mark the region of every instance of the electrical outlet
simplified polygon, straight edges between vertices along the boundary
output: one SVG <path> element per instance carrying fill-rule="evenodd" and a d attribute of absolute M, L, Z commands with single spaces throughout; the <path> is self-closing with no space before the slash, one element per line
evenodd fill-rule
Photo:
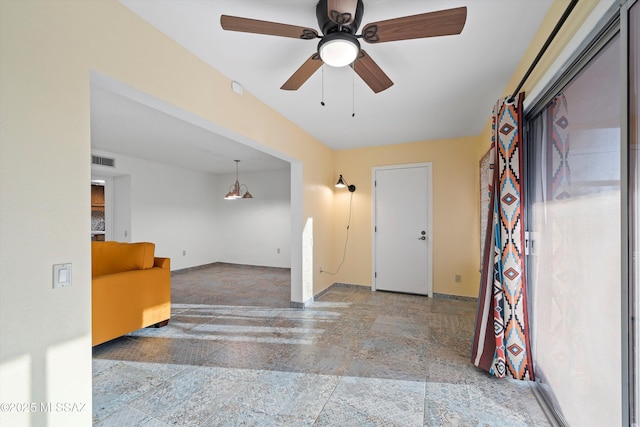
<path fill-rule="evenodd" d="M 186 250 L 183 250 L 182 253 L 183 256 L 186 256 Z"/>
<path fill-rule="evenodd" d="M 319 267 L 319 273 L 323 273 L 323 271 L 322 267 Z"/>
<path fill-rule="evenodd" d="M 280 250 L 281 252 L 280 248 L 277 248 L 277 253 L 280 254 Z"/>
<path fill-rule="evenodd" d="M 461 283 L 461 276 L 460 274 L 456 274 L 455 277 L 455 282 L 457 283 Z"/>

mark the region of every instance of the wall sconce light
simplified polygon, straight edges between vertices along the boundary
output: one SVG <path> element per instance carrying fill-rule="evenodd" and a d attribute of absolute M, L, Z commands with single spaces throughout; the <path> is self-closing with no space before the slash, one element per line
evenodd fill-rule
<path fill-rule="evenodd" d="M 249 193 L 248 188 L 245 184 L 240 184 L 238 180 L 238 165 L 241 160 L 235 160 L 236 164 L 236 179 L 235 183 L 231 185 L 229 191 L 224 198 L 226 200 L 232 200 L 250 198 L 254 197 Z"/>
<path fill-rule="evenodd" d="M 349 192 L 355 192 L 356 188 L 356 186 L 354 185 L 348 185 L 348 184 L 341 174 L 340 174 L 338 182 L 335 185 L 336 188 L 342 188 L 347 187 Z"/>

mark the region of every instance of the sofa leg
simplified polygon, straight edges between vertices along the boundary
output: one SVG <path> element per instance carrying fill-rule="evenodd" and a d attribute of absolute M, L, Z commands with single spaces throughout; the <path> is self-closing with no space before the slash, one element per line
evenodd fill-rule
<path fill-rule="evenodd" d="M 166 319 L 166 320 L 159 322 L 153 325 L 153 327 L 158 328 L 167 326 L 169 322 L 169 319 Z"/>

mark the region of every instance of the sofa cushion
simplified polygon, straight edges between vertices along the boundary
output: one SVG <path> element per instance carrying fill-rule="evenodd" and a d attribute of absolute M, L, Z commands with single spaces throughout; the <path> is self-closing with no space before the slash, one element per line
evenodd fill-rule
<path fill-rule="evenodd" d="M 154 256 L 155 244 L 147 242 L 131 243 L 123 243 L 110 241 L 104 242 L 96 241 L 92 241 L 92 277 L 99 276 L 133 270 L 140 270 L 152 268 L 154 265 Z"/>

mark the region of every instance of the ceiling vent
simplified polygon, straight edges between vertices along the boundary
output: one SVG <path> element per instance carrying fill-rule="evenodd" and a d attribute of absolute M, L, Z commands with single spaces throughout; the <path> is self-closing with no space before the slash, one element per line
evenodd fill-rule
<path fill-rule="evenodd" d="M 113 158 L 104 157 L 100 156 L 92 155 L 92 163 L 93 165 L 97 165 L 111 167 L 115 167 L 115 159 Z"/>

